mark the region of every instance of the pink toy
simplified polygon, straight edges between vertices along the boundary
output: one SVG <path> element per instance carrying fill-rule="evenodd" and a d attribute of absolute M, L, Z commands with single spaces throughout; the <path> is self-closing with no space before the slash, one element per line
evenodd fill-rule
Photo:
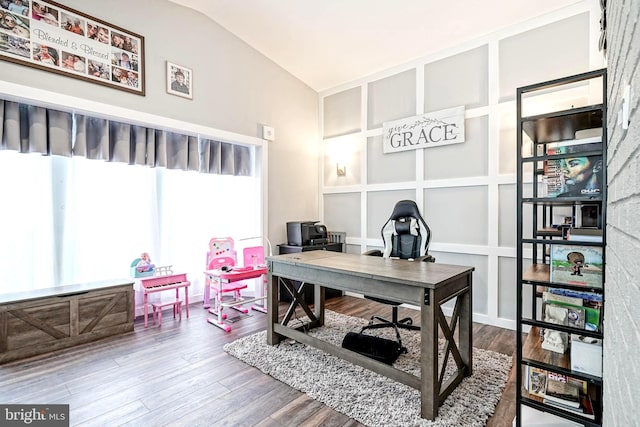
<path fill-rule="evenodd" d="M 144 292 L 144 323 L 145 329 L 148 325 L 148 300 L 151 293 L 161 292 L 175 289 L 175 298 L 174 302 L 180 300 L 179 295 L 180 288 L 184 288 L 184 303 L 187 319 L 189 316 L 189 308 L 188 287 L 191 285 L 186 276 L 183 272 L 182 274 L 170 274 L 159 276 L 153 276 L 140 279 Z M 156 311 L 158 307 L 154 307 L 154 311 Z M 173 310 L 176 310 L 175 305 Z"/>
<path fill-rule="evenodd" d="M 243 259 L 245 268 L 249 268 L 256 269 L 265 267 L 264 252 L 264 247 L 260 246 L 248 247 L 243 250 Z M 266 297 L 267 291 L 267 278 L 265 273 L 262 277 L 262 291 L 261 295 L 256 295 L 264 298 L 261 300 L 261 304 L 256 304 L 252 305 L 251 309 L 257 311 L 267 314 L 267 310 L 264 297 Z"/>
<path fill-rule="evenodd" d="M 173 312 L 173 317 L 176 318 L 176 314 L 180 315 L 179 316 L 179 320 L 182 321 L 182 302 L 179 298 L 174 301 L 163 303 L 152 303 L 153 311 L 153 318 L 154 324 L 157 323 L 160 327 L 162 324 L 162 309 L 168 306 L 172 306 Z"/>
<path fill-rule="evenodd" d="M 235 265 L 236 255 L 234 248 L 234 242 L 232 238 L 228 237 L 229 238 L 212 238 L 209 243 L 209 251 L 208 251 L 205 265 L 207 270 L 211 270 L 216 268 L 216 259 L 221 258 L 231 258 L 231 263 L 229 266 Z M 207 310 L 210 306 L 210 292 L 211 280 L 205 273 L 205 282 L 203 303 L 203 307 Z M 225 264 L 219 264 L 218 267 L 220 267 Z M 223 262 L 229 262 L 228 260 Z"/>
<path fill-rule="evenodd" d="M 210 304 L 210 291 L 214 291 L 214 302 L 213 307 L 209 308 L 209 313 L 217 315 L 217 318 L 209 318 L 206 320 L 228 332 L 232 329 L 222 321 L 228 317 L 223 312 L 223 298 L 224 294 L 232 293 L 234 302 L 242 302 L 240 291 L 248 286 L 245 282 L 234 282 L 223 284 L 219 277 L 214 273 L 222 271 L 235 266 L 235 255 L 234 242 L 232 238 L 228 237 L 226 238 L 212 238 L 209 243 L 209 249 L 207 265 L 207 270 L 205 273 L 205 306 Z M 235 304 L 232 308 L 244 314 L 248 314 L 248 309 Z"/>
<path fill-rule="evenodd" d="M 209 244 L 209 251 L 205 276 L 205 295 L 204 300 L 205 308 L 210 307 L 210 292 L 214 293 L 213 307 L 208 310 L 217 317 L 206 318 L 208 322 L 228 332 L 232 331 L 231 327 L 223 322 L 227 317 L 223 311 L 224 307 L 229 307 L 245 314 L 249 311 L 240 304 L 256 301 L 256 299 L 244 300 L 241 296 L 240 291 L 249 287 L 243 280 L 260 277 L 266 274 L 266 269 L 263 265 L 259 266 L 247 265 L 240 267 L 235 267 L 235 254 L 233 238 L 212 238 Z M 223 299 L 224 294 L 232 294 L 232 301 Z M 257 263 L 257 254 L 249 255 Z M 262 265 L 264 262 L 264 255 L 262 255 Z"/>
<path fill-rule="evenodd" d="M 139 273 L 148 272 L 153 270 L 155 266 L 151 262 L 150 256 L 147 252 L 143 252 L 140 257 L 140 259 L 137 263 L 136 265 L 136 269 Z"/>

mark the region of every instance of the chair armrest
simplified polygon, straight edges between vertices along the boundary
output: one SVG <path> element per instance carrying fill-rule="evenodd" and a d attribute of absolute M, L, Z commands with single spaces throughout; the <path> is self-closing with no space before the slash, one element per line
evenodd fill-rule
<path fill-rule="evenodd" d="M 383 255 L 381 250 L 373 249 L 374 250 L 370 250 L 363 253 L 363 255 L 371 256 L 375 256 L 382 257 L 382 255 Z"/>
<path fill-rule="evenodd" d="M 431 262 L 435 262 L 435 258 L 432 256 L 428 254 L 420 257 L 409 259 L 411 261 L 420 261 Z"/>

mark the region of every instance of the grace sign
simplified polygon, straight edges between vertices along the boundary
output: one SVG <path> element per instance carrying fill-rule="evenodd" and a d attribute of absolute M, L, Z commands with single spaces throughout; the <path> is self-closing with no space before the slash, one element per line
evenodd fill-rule
<path fill-rule="evenodd" d="M 465 142 L 464 120 L 465 106 L 460 106 L 408 118 L 383 123 L 383 153 L 390 153 L 445 145 Z"/>

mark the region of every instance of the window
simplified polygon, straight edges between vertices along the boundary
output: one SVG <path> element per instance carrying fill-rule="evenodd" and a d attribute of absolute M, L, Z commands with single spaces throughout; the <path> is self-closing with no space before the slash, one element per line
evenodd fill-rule
<path fill-rule="evenodd" d="M 173 265 L 174 271 L 187 272 L 192 283 L 191 294 L 201 294 L 207 246 L 210 238 L 230 236 L 237 240 L 261 235 L 261 177 L 207 174 L 106 162 L 78 157 L 42 156 L 0 150 L 0 236 L 0 294 L 70 284 L 128 277 L 130 263 L 144 251 L 149 252 L 155 265 Z M 261 244 L 253 240 L 250 244 Z"/>

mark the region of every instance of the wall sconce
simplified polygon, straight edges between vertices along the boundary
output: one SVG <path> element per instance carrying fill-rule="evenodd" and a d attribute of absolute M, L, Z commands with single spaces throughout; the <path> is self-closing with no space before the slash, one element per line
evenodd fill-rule
<path fill-rule="evenodd" d="M 336 172 L 337 176 L 345 176 L 346 174 L 346 165 L 342 163 L 337 163 L 336 166 Z"/>

